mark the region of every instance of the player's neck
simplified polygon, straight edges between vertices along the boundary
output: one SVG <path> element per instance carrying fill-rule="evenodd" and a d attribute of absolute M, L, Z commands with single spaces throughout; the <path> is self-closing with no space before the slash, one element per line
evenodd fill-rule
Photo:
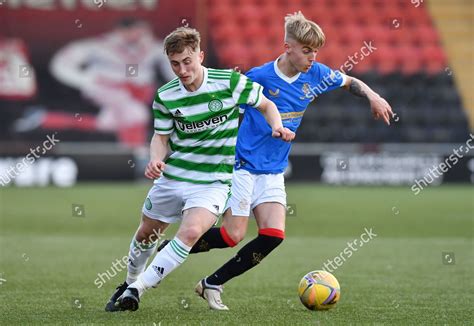
<path fill-rule="evenodd" d="M 287 56 L 286 53 L 279 57 L 278 62 L 277 60 L 277 65 L 280 71 L 286 76 L 290 78 L 295 76 L 299 71 L 292 65 Z"/>
<path fill-rule="evenodd" d="M 204 67 L 201 66 L 200 72 L 199 73 L 195 80 L 191 83 L 187 85 L 184 85 L 184 86 L 189 92 L 193 92 L 199 89 L 201 86 L 204 80 Z"/>

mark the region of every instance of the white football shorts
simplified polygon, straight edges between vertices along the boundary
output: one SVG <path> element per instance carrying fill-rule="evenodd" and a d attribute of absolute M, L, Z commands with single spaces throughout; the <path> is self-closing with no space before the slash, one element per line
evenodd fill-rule
<path fill-rule="evenodd" d="M 243 169 L 234 170 L 232 180 L 231 195 L 228 201 L 225 210 L 230 207 L 234 216 L 250 216 L 251 211 L 260 204 L 268 202 L 276 202 L 282 204 L 286 209 L 286 196 L 283 173 L 275 174 L 255 174 Z"/>
<path fill-rule="evenodd" d="M 201 207 L 207 209 L 217 217 L 223 213 L 227 201 L 230 194 L 230 186 L 218 182 L 210 184 L 197 184 L 175 180 L 161 176 L 155 183 L 148 194 L 142 209 L 143 214 L 148 217 L 154 219 L 167 223 L 175 223 L 181 220 L 183 211 L 195 207 Z"/>

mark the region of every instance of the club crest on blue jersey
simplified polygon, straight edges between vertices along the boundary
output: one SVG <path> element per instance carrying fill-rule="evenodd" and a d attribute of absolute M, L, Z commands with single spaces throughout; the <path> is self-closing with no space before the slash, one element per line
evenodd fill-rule
<path fill-rule="evenodd" d="M 309 83 L 304 83 L 302 87 L 302 91 L 304 95 L 299 98 L 302 100 L 309 99 L 314 100 L 314 95 L 312 95 L 311 87 L 310 87 Z"/>

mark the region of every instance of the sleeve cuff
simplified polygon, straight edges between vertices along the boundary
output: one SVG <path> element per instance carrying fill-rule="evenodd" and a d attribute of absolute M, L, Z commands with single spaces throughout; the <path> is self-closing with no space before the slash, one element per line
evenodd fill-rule
<path fill-rule="evenodd" d="M 263 99 L 262 92 L 263 94 L 263 88 L 260 84 L 259 86 L 256 102 L 252 106 L 256 108 L 258 108 L 260 105 Z"/>
<path fill-rule="evenodd" d="M 345 84 L 347 80 L 347 76 L 345 74 L 341 73 L 340 74 L 342 78 L 342 81 L 340 86 L 338 87 L 343 87 Z"/>
<path fill-rule="evenodd" d="M 155 134 L 166 135 L 171 134 L 173 131 L 173 129 L 167 130 L 159 130 L 155 129 Z"/>

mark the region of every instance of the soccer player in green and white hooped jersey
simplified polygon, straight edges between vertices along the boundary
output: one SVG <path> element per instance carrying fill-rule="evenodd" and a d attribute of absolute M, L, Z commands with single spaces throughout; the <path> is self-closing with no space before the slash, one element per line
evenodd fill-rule
<path fill-rule="evenodd" d="M 197 241 L 214 223 L 223 210 L 230 190 L 238 126 L 239 104 L 246 104 L 257 108 L 262 112 L 271 128 L 272 137 L 291 142 L 295 134 L 283 126 L 276 105 L 263 95 L 261 86 L 235 71 L 227 70 L 208 69 L 202 66 L 204 55 L 199 46 L 200 38 L 198 31 L 190 28 L 180 27 L 167 36 L 164 41 L 165 50 L 174 72 L 178 77 L 159 89 L 153 104 L 155 133 L 150 144 L 150 160 L 145 171 L 145 177 L 156 179 L 143 205 L 141 222 L 131 242 L 127 277 L 124 283 L 118 286 L 106 306 L 106 311 L 137 310 L 142 293 L 159 283 L 166 276 L 184 262 L 191 248 Z M 182 221 L 174 239 L 158 252 L 146 270 L 146 263 L 156 247 L 157 235 L 164 231 L 170 223 Z M 166 159 L 170 146 L 171 154 Z"/>

